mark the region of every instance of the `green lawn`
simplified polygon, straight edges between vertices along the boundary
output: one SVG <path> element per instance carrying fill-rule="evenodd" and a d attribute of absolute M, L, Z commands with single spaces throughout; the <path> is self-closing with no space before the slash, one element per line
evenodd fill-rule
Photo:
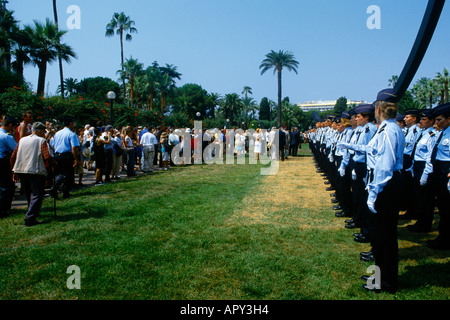
<path fill-rule="evenodd" d="M 449 251 L 436 252 L 411 246 L 400 249 L 400 278 L 401 290 L 395 295 L 366 293 L 361 288 L 362 282 L 359 278 L 370 264 L 359 261 L 359 252 L 365 250 L 368 246 L 354 243 L 348 229 L 335 227 L 337 222 L 328 204 L 312 209 L 290 207 L 281 211 L 276 208 L 265 208 L 276 213 L 263 223 L 250 222 L 234 217 L 247 207 L 243 201 L 268 183 L 266 177 L 260 175 L 261 165 L 192 165 L 110 184 L 77 191 L 73 198 L 57 202 L 57 217 L 53 218 L 53 200 L 46 199 L 40 216 L 51 223 L 30 228 L 23 227 L 24 209 L 14 211 L 13 216 L 0 220 L 1 251 L 0 256 L 0 298 L 4 300 L 42 299 L 195 300 L 328 300 L 417 299 L 444 300 L 449 298 Z M 81 269 L 81 289 L 68 290 L 66 282 L 70 275 L 66 271 L 73 264 Z M 399 238 L 413 240 L 403 227 L 399 232 Z M 302 161 L 313 163 L 307 151 L 302 151 Z"/>

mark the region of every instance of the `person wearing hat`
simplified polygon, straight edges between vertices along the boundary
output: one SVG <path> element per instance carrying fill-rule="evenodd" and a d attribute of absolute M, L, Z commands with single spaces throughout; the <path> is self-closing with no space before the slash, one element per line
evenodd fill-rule
<path fill-rule="evenodd" d="M 366 191 L 364 180 L 367 174 L 366 155 L 366 149 L 369 142 L 372 138 L 377 130 L 377 126 L 373 123 L 374 119 L 374 104 L 366 104 L 355 107 L 354 111 L 356 115 L 356 120 L 357 124 L 360 128 L 357 133 L 357 139 L 355 144 L 347 143 L 339 143 L 339 146 L 354 151 L 353 159 L 354 163 L 354 168 L 351 173 L 353 182 L 352 185 L 352 194 L 354 201 L 353 214 L 352 219 L 346 221 L 345 227 L 351 229 L 356 228 L 360 228 L 361 230 L 359 234 L 355 234 L 355 241 L 360 242 L 369 242 L 369 228 L 368 223 L 367 208 L 365 203 L 367 198 L 367 189 Z"/>
<path fill-rule="evenodd" d="M 417 219 L 416 224 L 406 226 L 412 232 L 430 232 L 432 227 L 434 212 L 434 196 L 431 190 L 430 186 L 420 186 L 420 179 L 424 170 L 428 154 L 432 151 L 437 139 L 437 132 L 433 127 L 435 121 L 433 116 L 431 110 L 423 110 L 421 113 L 421 119 L 419 123 L 419 126 L 422 131 L 416 141 L 411 155 L 413 164 L 410 169 L 413 177 L 412 196 L 410 200 L 412 202 L 411 211 L 412 215 Z"/>
<path fill-rule="evenodd" d="M 15 119 L 5 116 L 1 123 L 0 132 L 0 217 L 5 217 L 10 209 L 13 200 L 15 188 L 12 171 L 10 164 L 10 158 L 15 149 L 17 144 L 14 138 L 11 134 L 17 125 Z"/>
<path fill-rule="evenodd" d="M 405 112 L 404 120 L 407 128 L 407 132 L 405 138 L 404 158 L 403 163 L 404 163 L 404 167 L 402 171 L 403 179 L 404 184 L 402 188 L 401 205 L 401 209 L 407 211 L 399 218 L 405 220 L 415 218 L 413 215 L 414 208 L 412 206 L 412 202 L 409 197 L 413 192 L 412 188 L 413 182 L 412 174 L 410 169 L 412 166 L 412 159 L 411 154 L 415 144 L 421 132 L 421 130 L 418 125 L 418 123 L 420 120 L 420 115 L 421 111 L 417 109 L 410 109 Z"/>
<path fill-rule="evenodd" d="M 397 115 L 396 120 L 397 124 L 399 125 L 402 130 L 402 131 L 405 135 L 406 137 L 407 131 L 408 128 L 406 126 L 405 119 L 404 121 L 405 115 Z"/>
<path fill-rule="evenodd" d="M 44 196 L 45 186 L 47 171 L 45 165 L 45 161 L 47 160 L 54 165 L 56 164 L 51 156 L 49 152 L 47 143 L 44 137 L 46 128 L 44 124 L 40 122 L 35 122 L 32 127 L 32 134 L 21 138 L 16 148 L 11 157 L 11 167 L 13 167 L 14 177 L 14 181 L 20 182 L 23 187 L 27 199 L 28 207 L 24 222 L 26 227 L 37 225 L 43 223 L 37 220 Z"/>
<path fill-rule="evenodd" d="M 377 132 L 369 143 L 366 150 L 368 175 L 366 185 L 368 193 L 366 204 L 369 211 L 370 237 L 375 264 L 379 269 L 380 282 L 372 286 L 364 283 L 363 288 L 370 291 L 382 291 L 393 293 L 398 289 L 398 252 L 397 231 L 398 217 L 400 209 L 398 201 L 399 191 L 402 184 L 401 170 L 403 166 L 403 158 L 405 143 L 405 136 L 395 120 L 398 109 L 398 98 L 394 89 L 387 89 L 379 92 L 375 106 L 375 117 L 379 126 Z M 363 280 L 368 280 L 363 275 Z"/>
<path fill-rule="evenodd" d="M 439 234 L 437 238 L 428 241 L 428 246 L 434 249 L 442 249 L 446 250 L 450 249 L 450 180 L 449 182 L 450 174 L 450 103 L 448 103 L 434 108 L 432 114 L 435 119 L 435 123 L 439 130 L 441 130 L 433 147 L 432 151 L 428 154 L 424 170 L 420 182 L 421 186 L 430 185 L 433 193 L 436 198 L 436 203 L 439 210 L 440 219 L 438 228 Z"/>
<path fill-rule="evenodd" d="M 64 128 L 55 133 L 54 137 L 50 141 L 54 151 L 55 159 L 57 164 L 55 168 L 55 182 L 49 192 L 51 196 L 57 199 L 58 197 L 58 190 L 60 186 L 63 186 L 63 198 L 65 199 L 69 197 L 73 182 L 74 174 L 74 168 L 79 162 L 78 154 L 80 146 L 79 140 L 76 134 L 73 132 L 75 127 L 74 121 L 72 117 L 65 117 L 63 120 Z"/>

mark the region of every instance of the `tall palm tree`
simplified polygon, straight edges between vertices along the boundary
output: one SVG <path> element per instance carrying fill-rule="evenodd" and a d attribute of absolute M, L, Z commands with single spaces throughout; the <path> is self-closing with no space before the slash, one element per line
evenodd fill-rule
<path fill-rule="evenodd" d="M 55 61 L 60 54 L 62 60 L 69 63 L 71 62 L 71 58 L 76 58 L 76 54 L 70 46 L 61 42 L 62 37 L 68 32 L 59 30 L 55 24 L 53 24 L 47 17 L 45 24 L 35 20 L 34 22 L 34 26 L 26 25 L 24 30 L 28 35 L 31 41 L 30 52 L 30 57 L 34 65 L 38 67 L 39 73 L 37 91 L 38 95 L 43 95 L 44 91 L 47 65 Z"/>
<path fill-rule="evenodd" d="M 156 89 L 161 76 L 161 71 L 160 73 L 159 67 L 156 61 L 155 61 L 152 66 L 150 66 L 145 70 L 145 74 L 149 85 L 149 97 L 148 95 L 149 103 L 149 109 L 153 111 L 153 105 L 155 94 Z"/>
<path fill-rule="evenodd" d="M 282 97 L 282 73 L 283 67 L 298 74 L 297 70 L 299 63 L 295 58 L 292 52 L 288 51 L 286 52 L 282 50 L 276 52 L 272 50 L 271 52 L 266 55 L 266 59 L 263 60 L 259 68 L 262 69 L 261 74 L 262 75 L 270 69 L 274 68 L 274 75 L 277 71 L 278 81 L 278 126 L 281 127 L 281 119 Z"/>
<path fill-rule="evenodd" d="M 161 113 L 165 113 L 164 112 L 166 101 L 166 96 L 169 91 L 174 88 L 174 82 L 173 80 L 168 73 L 163 73 L 165 74 L 161 74 L 161 76 L 159 79 L 158 83 L 158 87 L 160 91 L 161 97 Z"/>
<path fill-rule="evenodd" d="M 442 73 L 438 72 L 437 75 L 436 79 L 438 83 L 442 86 L 441 104 L 450 102 L 449 101 L 449 85 L 450 77 L 449 72 L 447 68 L 444 68 L 443 72 Z"/>
<path fill-rule="evenodd" d="M 142 74 L 143 74 L 143 64 L 138 62 L 138 60 L 131 57 L 128 60 L 127 58 L 122 68 L 123 69 L 118 71 L 118 72 L 123 80 L 127 79 L 130 82 L 128 82 L 130 90 L 130 106 L 134 107 L 134 91 L 135 79 Z"/>
<path fill-rule="evenodd" d="M 125 41 L 131 41 L 132 37 L 131 33 L 137 33 L 137 29 L 134 27 L 135 23 L 129 16 L 126 16 L 124 12 L 120 13 L 114 13 L 111 21 L 107 24 L 105 36 L 110 37 L 114 36 L 115 33 L 120 36 L 121 54 L 121 60 L 122 72 L 124 71 L 123 67 L 124 63 L 123 38 L 125 33 Z M 123 79 L 124 97 L 126 96 L 126 92 L 125 79 Z"/>

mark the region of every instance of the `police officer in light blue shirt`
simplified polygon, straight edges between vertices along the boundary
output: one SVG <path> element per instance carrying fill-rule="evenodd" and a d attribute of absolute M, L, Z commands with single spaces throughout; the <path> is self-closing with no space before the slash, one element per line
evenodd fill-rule
<path fill-rule="evenodd" d="M 69 197 L 73 182 L 74 168 L 79 163 L 78 156 L 80 144 L 79 139 L 73 131 L 75 127 L 73 117 L 63 117 L 64 128 L 62 130 L 58 131 L 50 141 L 50 143 L 53 148 L 55 156 L 54 158 L 57 164 L 55 169 L 55 182 L 53 186 L 49 191 L 50 195 L 56 199 L 58 198 L 58 190 L 61 185 L 63 186 L 63 197 L 64 199 Z"/>
<path fill-rule="evenodd" d="M 367 167 L 368 173 L 366 184 L 368 194 L 366 207 L 370 210 L 369 214 L 370 236 L 375 264 L 380 268 L 381 282 L 374 287 L 362 286 L 368 290 L 378 290 L 392 293 L 397 290 L 398 270 L 398 254 L 397 229 L 399 210 L 398 196 L 402 177 L 400 172 L 403 167 L 403 156 L 405 144 L 405 136 L 395 120 L 397 114 L 399 98 L 393 89 L 387 89 L 379 92 L 375 106 L 375 117 L 379 126 L 377 132 L 367 146 Z"/>
<path fill-rule="evenodd" d="M 404 159 L 404 167 L 402 171 L 403 179 L 403 183 L 401 199 L 401 209 L 407 212 L 399 218 L 405 220 L 410 219 L 414 219 L 416 218 L 413 213 L 414 209 L 412 203 L 409 199 L 409 195 L 413 194 L 412 184 L 413 186 L 413 180 L 411 172 L 412 160 L 411 154 L 415 144 L 421 132 L 421 130 L 418 125 L 418 123 L 420 120 L 420 110 L 414 109 L 408 109 L 405 113 L 404 121 L 407 127 L 407 130 L 405 138 Z"/>
<path fill-rule="evenodd" d="M 428 246 L 434 249 L 442 249 L 446 250 L 450 249 L 450 188 L 449 184 L 450 164 L 450 103 L 439 106 L 433 109 L 432 113 L 435 118 L 435 124 L 440 131 L 436 141 L 431 152 L 428 154 L 424 171 L 422 175 L 420 183 L 422 186 L 426 185 L 430 186 L 435 197 L 440 217 L 438 230 L 439 234 L 436 239 L 428 241 Z"/>
<path fill-rule="evenodd" d="M 410 169 L 406 169 L 412 173 L 413 178 L 412 193 L 408 200 L 412 203 L 411 210 L 412 216 L 416 217 L 417 222 L 413 225 L 406 226 L 412 232 L 430 232 L 432 226 L 434 211 L 434 197 L 429 186 L 420 186 L 420 179 L 425 168 L 427 156 L 430 154 L 437 139 L 437 131 L 433 128 L 434 122 L 434 117 L 431 110 L 423 110 L 421 113 L 421 119 L 418 125 L 421 130 L 420 134 L 415 143 L 411 155 L 412 161 L 412 165 Z"/>
<path fill-rule="evenodd" d="M 360 128 L 357 132 L 357 140 L 355 144 L 349 143 L 340 143 L 337 145 L 341 148 L 346 148 L 355 152 L 353 156 L 354 168 L 351 173 L 352 175 L 352 196 L 354 200 L 353 213 L 352 219 L 346 223 L 345 227 L 350 229 L 357 228 L 361 228 L 360 234 L 356 234 L 354 240 L 358 242 L 366 242 L 370 241 L 369 234 L 368 217 L 365 203 L 367 198 L 367 192 L 365 189 L 365 185 L 364 180 L 367 174 L 366 157 L 366 149 L 369 142 L 371 140 L 377 129 L 374 123 L 374 104 L 367 104 L 355 107 L 354 110 L 356 117 L 357 124 Z"/>
<path fill-rule="evenodd" d="M 9 132 L 14 132 L 17 124 L 16 120 L 6 115 L 1 124 L 0 133 L 0 218 L 6 216 L 8 211 L 10 210 L 14 195 L 15 185 L 10 164 L 10 159 L 12 154 L 17 146 L 17 144 L 14 138 Z"/>

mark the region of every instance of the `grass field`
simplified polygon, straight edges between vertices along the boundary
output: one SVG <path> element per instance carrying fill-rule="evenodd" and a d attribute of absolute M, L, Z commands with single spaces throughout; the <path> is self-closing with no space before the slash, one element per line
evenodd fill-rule
<path fill-rule="evenodd" d="M 371 264 L 359 261 L 359 252 L 369 250 L 367 244 L 354 243 L 351 230 L 345 229 L 343 219 L 334 217 L 329 195 L 321 177 L 316 173 L 312 158 L 305 145 L 299 156 L 280 163 L 279 173 L 274 176 L 260 176 L 261 165 L 192 165 L 96 187 L 80 190 L 70 199 L 57 202 L 57 218 L 53 217 L 53 199 L 46 199 L 40 217 L 50 223 L 30 228 L 22 226 L 25 209 L 15 210 L 10 217 L 0 220 L 1 251 L 0 256 L 0 299 L 5 300 L 205 300 L 448 300 L 450 289 L 450 251 L 435 251 L 426 247 L 425 241 L 436 236 L 436 231 L 430 234 L 412 234 L 405 227 L 407 222 L 399 224 L 399 273 L 400 289 L 395 295 L 364 292 L 360 278 Z M 81 272 L 81 289 L 70 290 L 67 286 L 67 267 L 77 265 Z"/>

